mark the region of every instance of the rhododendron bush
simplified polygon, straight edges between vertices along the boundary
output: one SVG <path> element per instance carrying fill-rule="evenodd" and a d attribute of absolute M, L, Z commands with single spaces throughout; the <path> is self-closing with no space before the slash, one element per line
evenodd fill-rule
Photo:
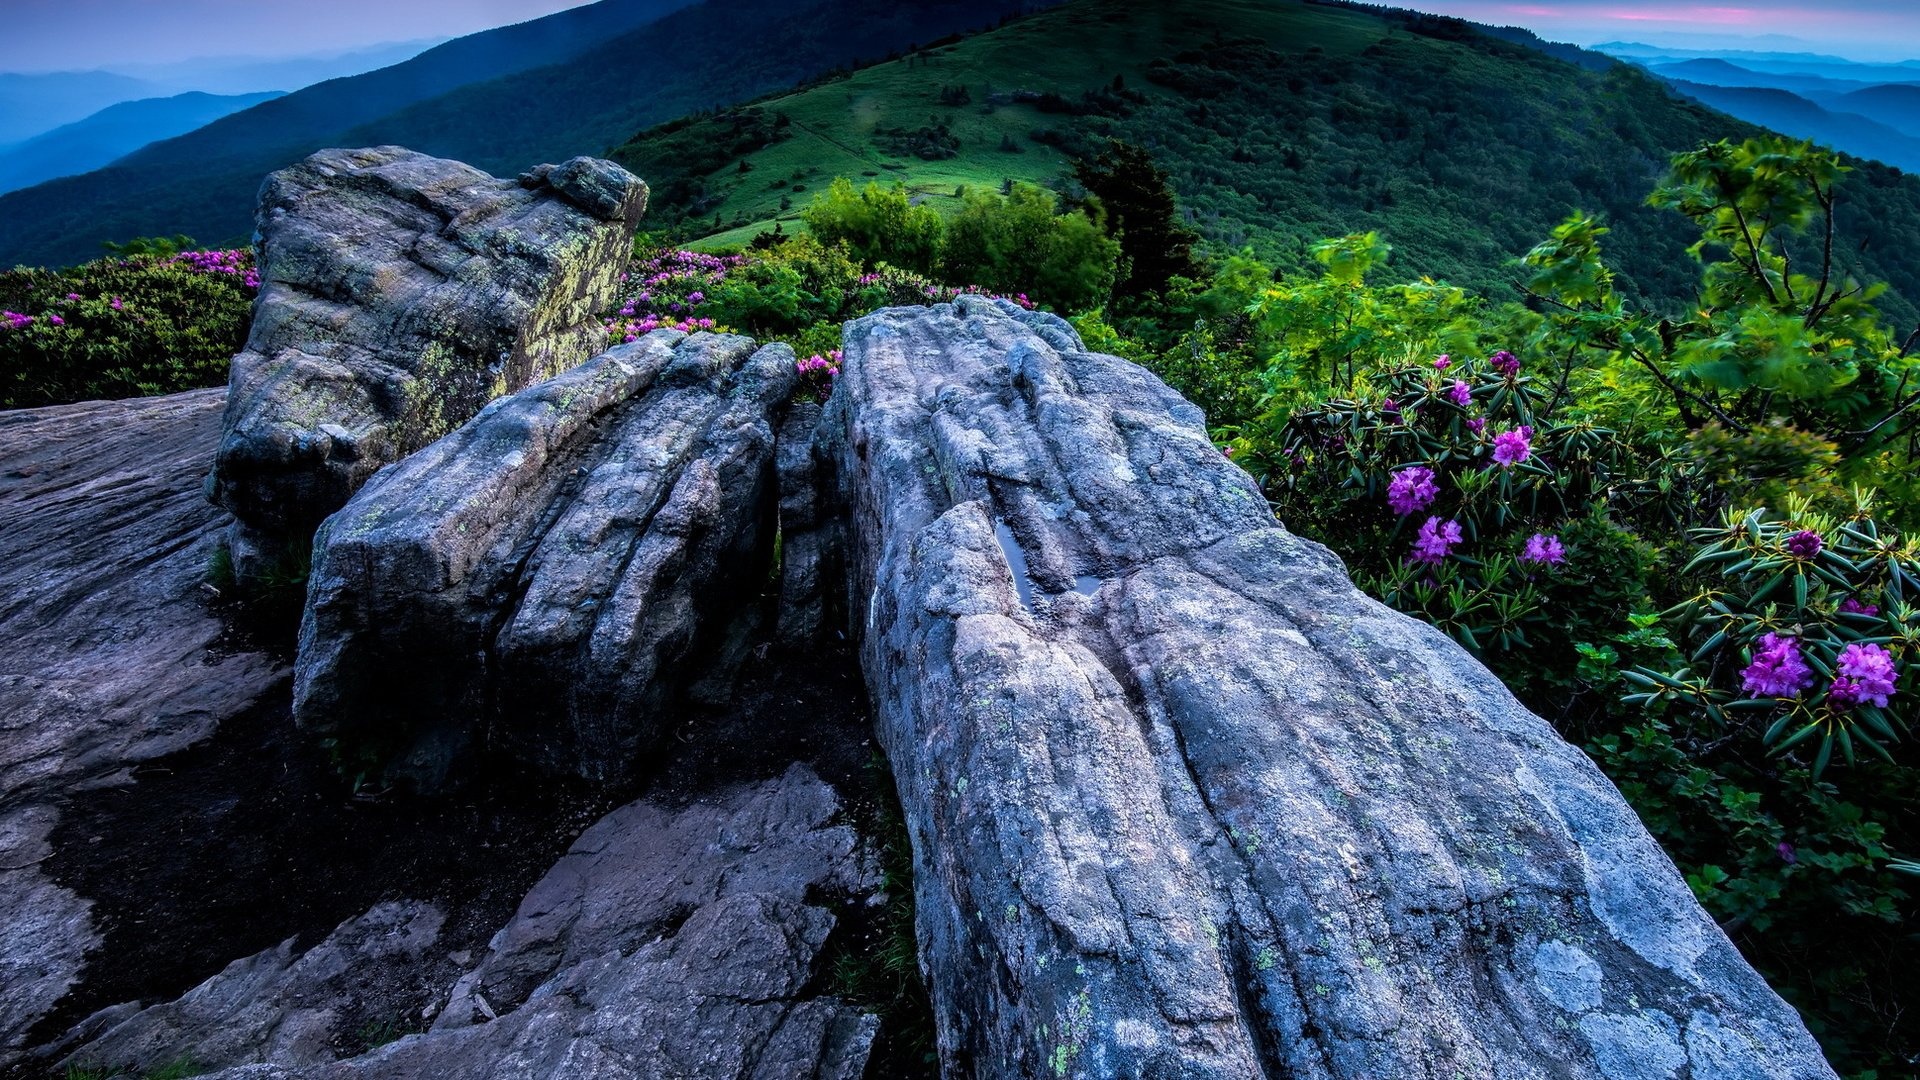
<path fill-rule="evenodd" d="M 230 357 L 244 345 L 258 281 L 250 252 L 242 250 L 142 250 L 140 254 L 127 253 L 64 270 L 17 269 L 0 273 L 0 406 L 21 407 L 89 399 L 148 395 L 225 384 Z"/>

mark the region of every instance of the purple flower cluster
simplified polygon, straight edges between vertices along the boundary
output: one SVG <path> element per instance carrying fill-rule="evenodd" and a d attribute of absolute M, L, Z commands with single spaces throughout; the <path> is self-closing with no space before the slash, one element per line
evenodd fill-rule
<path fill-rule="evenodd" d="M 1472 391 L 1466 382 L 1459 380 L 1454 380 L 1447 394 L 1453 402 L 1462 408 L 1470 407 L 1472 403 Z"/>
<path fill-rule="evenodd" d="M 1452 548 L 1464 540 L 1462 526 L 1456 521 L 1450 520 L 1444 521 L 1437 517 L 1430 517 L 1421 527 L 1413 545 L 1408 561 L 1430 565 L 1439 565 L 1450 553 Z"/>
<path fill-rule="evenodd" d="M 605 320 L 611 337 L 623 343 L 633 343 L 655 330 L 668 329 L 689 333 L 717 328 L 714 319 L 690 317 L 679 319 L 652 313 L 635 318 L 622 320 Z"/>
<path fill-rule="evenodd" d="M 1536 533 L 1527 540 L 1518 560 L 1523 564 L 1538 567 L 1560 566 L 1566 562 L 1566 556 L 1563 544 L 1557 537 L 1549 534 Z"/>
<path fill-rule="evenodd" d="M 1896 687 L 1898 672 L 1890 653 L 1882 645 L 1853 643 L 1844 648 L 1838 660 L 1836 676 L 1829 691 L 1829 702 L 1837 708 L 1850 709 L 1866 702 L 1884 708 Z"/>
<path fill-rule="evenodd" d="M 1514 354 L 1506 350 L 1498 350 L 1489 357 L 1489 365 L 1499 374 L 1508 379 L 1518 375 L 1520 368 L 1520 362 Z"/>
<path fill-rule="evenodd" d="M 1497 433 L 1493 440 L 1492 458 L 1495 462 L 1506 469 L 1529 459 L 1531 455 L 1530 441 L 1534 430 L 1526 425 L 1518 428 Z"/>
<path fill-rule="evenodd" d="M 1878 605 L 1866 603 L 1854 597 L 1849 597 L 1840 604 L 1839 610 L 1843 613 L 1864 615 L 1870 617 L 1878 615 L 1880 610 Z"/>
<path fill-rule="evenodd" d="M 1811 560 L 1819 554 L 1823 546 L 1823 540 L 1820 534 L 1811 530 L 1800 530 L 1790 535 L 1783 544 L 1786 552 L 1795 559 L 1804 560 Z"/>
<path fill-rule="evenodd" d="M 1751 663 L 1741 672 L 1744 693 L 1755 696 L 1796 697 L 1813 685 L 1815 676 L 1801 653 L 1797 641 L 1790 635 L 1768 633 L 1761 637 Z"/>
<path fill-rule="evenodd" d="M 1403 516 L 1425 509 L 1433 503 L 1438 493 L 1434 473 L 1426 466 L 1415 465 L 1397 472 L 1388 485 L 1387 500 L 1394 513 Z"/>
<path fill-rule="evenodd" d="M 1451 366 L 1452 361 L 1449 354 L 1440 354 L 1433 360 L 1433 367 L 1438 371 L 1444 371 Z"/>
<path fill-rule="evenodd" d="M 248 288 L 258 288 L 260 281 L 257 269 L 252 266 L 251 252 L 241 249 L 212 249 L 180 252 L 168 260 L 173 264 L 182 266 L 194 273 L 215 274 L 241 277 Z"/>
<path fill-rule="evenodd" d="M 744 255 L 718 256 L 681 249 L 665 249 L 638 263 L 622 278 L 631 289 L 614 317 L 603 320 L 612 340 L 631 343 L 657 329 L 671 329 L 689 333 L 717 329 L 716 319 L 699 315 L 695 311 L 711 299 L 709 292 L 725 281 L 731 272 L 749 261 Z"/>
<path fill-rule="evenodd" d="M 0 312 L 0 319 L 4 320 L 9 329 L 22 330 L 33 324 L 36 320 L 34 316 L 16 312 L 9 310 Z"/>
<path fill-rule="evenodd" d="M 995 293 L 978 285 L 971 284 L 963 287 L 936 285 L 925 286 L 923 292 L 933 302 L 949 302 L 963 295 L 975 295 L 995 299 L 1006 299 L 1027 310 L 1033 310 L 1035 305 L 1024 292 L 1010 295 Z"/>
<path fill-rule="evenodd" d="M 842 351 L 835 349 L 824 355 L 816 354 L 796 362 L 796 368 L 803 377 L 823 372 L 830 378 L 839 375 L 843 355 Z"/>

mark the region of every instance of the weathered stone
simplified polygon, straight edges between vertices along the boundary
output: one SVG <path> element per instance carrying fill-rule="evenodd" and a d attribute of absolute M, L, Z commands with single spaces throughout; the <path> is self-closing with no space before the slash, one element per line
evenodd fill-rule
<path fill-rule="evenodd" d="M 77 1026 L 55 1053 L 64 1055 L 58 1067 L 70 1070 L 153 1070 L 185 1058 L 201 1071 L 257 1062 L 298 1065 L 332 1062 L 372 1014 L 381 1018 L 390 1001 L 427 1001 L 438 989 L 425 981 L 437 973 L 429 961 L 445 918 L 435 907 L 414 901 L 386 902 L 342 924 L 318 945 L 296 958 L 293 940 L 235 962 L 177 1000 L 143 1008 L 133 1005 L 112 1006 Z"/>
<path fill-rule="evenodd" d="M 841 520 L 824 507 L 832 493 L 821 490 L 825 474 L 816 459 L 814 436 L 822 413 L 818 403 L 802 402 L 794 405 L 778 435 L 776 458 L 780 492 L 779 521 L 781 540 L 781 584 L 775 637 L 784 647 L 799 648 L 815 640 L 826 628 L 828 613 L 843 585 L 838 567 Z"/>
<path fill-rule="evenodd" d="M 487 956 L 455 987 L 433 1030 L 440 1031 L 468 1027 L 519 1006 L 556 972 L 583 964 L 611 950 L 626 954 L 658 938 L 689 913 L 742 893 L 804 906 L 816 894 L 846 897 L 873 893 L 880 886 L 877 864 L 851 827 L 839 821 L 842 809 L 834 791 L 803 765 L 793 765 L 781 779 L 753 785 L 725 799 L 672 810 L 650 801 L 634 802 L 597 822 L 526 896 L 513 920 L 492 938 Z"/>
<path fill-rule="evenodd" d="M 606 334 L 596 315 L 611 305 L 646 198 L 646 185 L 609 162 L 582 157 L 532 173 L 522 182 L 498 180 L 466 165 L 394 147 L 325 150 L 269 177 L 261 190 L 258 218 L 261 287 L 247 348 L 234 358 L 224 431 L 210 484 L 211 496 L 241 520 L 233 542 L 242 570 L 289 542 L 299 543 L 378 469 L 453 430 L 489 400 L 565 371 L 604 349 Z"/>
<path fill-rule="evenodd" d="M 132 767 L 204 740 L 225 720 L 251 707 L 285 681 L 285 667 L 258 651 L 220 647 L 225 626 L 208 607 L 207 567 L 228 516 L 207 504 L 201 490 L 207 461 L 218 440 L 222 391 L 214 390 L 125 402 L 98 402 L 0 413 L 0 858 L 0 1067 L 21 1047 L 26 1033 L 78 981 L 86 953 L 100 943 L 86 901 L 44 875 L 61 802 L 94 786 L 123 782 Z"/>
<path fill-rule="evenodd" d="M 1833 1076 L 1800 1021 L 1738 955 L 1606 777 L 1442 633 L 1365 598 L 1330 553 L 1279 528 L 1254 482 L 1210 445 L 1199 411 L 1134 364 L 1086 352 L 1064 322 L 971 298 L 949 306 L 883 311 L 848 326 L 843 370 L 826 419 L 848 507 L 852 620 L 912 837 L 923 968 L 929 973 L 946 1076 L 1437 1077 Z"/>
<path fill-rule="evenodd" d="M 791 350 L 732 336 L 659 331 L 519 394 L 497 400 L 455 433 L 383 472 L 322 528 L 316 544 L 295 684 L 295 721 L 425 788 L 438 787 L 484 732 L 491 747 L 547 769 L 601 779 L 628 773 L 674 695 L 701 673 L 696 662 L 764 582 L 775 513 L 773 429 L 796 378 Z"/>
<path fill-rule="evenodd" d="M 316 1052 L 337 1017 L 351 1013 L 356 979 L 369 972 L 388 979 L 408 968 L 382 965 L 426 952 L 436 921 L 419 905 L 382 905 L 291 964 L 283 947 L 238 963 L 177 1002 L 110 1019 L 118 1025 L 67 1060 L 107 1064 L 188 1059 L 201 1069 L 257 1061 L 212 1074 L 225 1080 L 248 1078 L 452 1078 L 605 1080 L 648 1077 L 856 1080 L 863 1072 L 878 1019 L 815 991 L 819 955 L 836 920 L 820 901 L 862 899 L 879 884 L 872 853 L 845 824 L 834 792 L 803 766 L 676 812 L 646 801 L 630 804 L 594 824 L 528 895 L 514 919 L 495 936 L 489 954 L 453 991 L 451 1003 L 432 1029 L 339 1062 Z M 220 1014 L 233 1018 L 224 1032 L 199 1023 Z"/>

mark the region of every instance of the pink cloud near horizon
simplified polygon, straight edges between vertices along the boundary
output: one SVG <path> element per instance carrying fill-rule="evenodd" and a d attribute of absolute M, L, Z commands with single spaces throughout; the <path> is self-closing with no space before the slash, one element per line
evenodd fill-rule
<path fill-rule="evenodd" d="M 1742 0 L 1696 3 L 1655 0 L 1382 0 L 1391 3 L 1485 23 L 1522 25 L 1550 38 L 1586 44 L 1623 37 L 1645 39 L 1657 35 L 1692 38 L 1697 46 L 1719 37 L 1727 48 L 1742 48 L 1741 37 L 1793 37 L 1822 51 L 1839 51 L 1880 58 L 1920 58 L 1920 0 Z"/>

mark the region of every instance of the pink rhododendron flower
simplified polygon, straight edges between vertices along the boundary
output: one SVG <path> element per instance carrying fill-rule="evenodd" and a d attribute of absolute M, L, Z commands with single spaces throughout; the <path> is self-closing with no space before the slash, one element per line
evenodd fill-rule
<path fill-rule="evenodd" d="M 1744 693 L 1755 696 L 1796 697 L 1814 684 L 1814 675 L 1804 659 L 1796 641 L 1791 635 L 1767 633 L 1759 641 L 1751 662 L 1741 673 Z"/>
<path fill-rule="evenodd" d="M 1433 472 L 1429 467 L 1415 465 L 1402 470 L 1394 475 L 1388 486 L 1387 497 L 1390 506 L 1395 514 L 1403 516 L 1425 509 L 1433 503 L 1438 491 Z"/>
<path fill-rule="evenodd" d="M 1509 468 L 1527 460 L 1532 455 L 1530 441 L 1533 431 L 1531 427 L 1524 426 L 1499 433 L 1494 436 L 1492 455 L 1494 461 L 1503 467 Z"/>
<path fill-rule="evenodd" d="M 1436 566 L 1449 555 L 1452 548 L 1463 541 L 1463 532 L 1459 522 L 1451 520 L 1444 521 L 1437 517 L 1430 517 L 1420 529 L 1409 557 L 1410 561 Z"/>
<path fill-rule="evenodd" d="M 1541 567 L 1562 565 L 1567 561 L 1563 544 L 1557 537 L 1549 534 L 1536 533 L 1527 540 L 1519 559 L 1521 563 Z"/>
<path fill-rule="evenodd" d="M 1896 688 L 1898 672 L 1891 655 L 1882 645 L 1871 643 L 1854 643 L 1846 646 L 1839 657 L 1836 677 L 1829 691 L 1830 702 L 1840 708 L 1851 708 L 1867 701 L 1883 709 Z"/>

